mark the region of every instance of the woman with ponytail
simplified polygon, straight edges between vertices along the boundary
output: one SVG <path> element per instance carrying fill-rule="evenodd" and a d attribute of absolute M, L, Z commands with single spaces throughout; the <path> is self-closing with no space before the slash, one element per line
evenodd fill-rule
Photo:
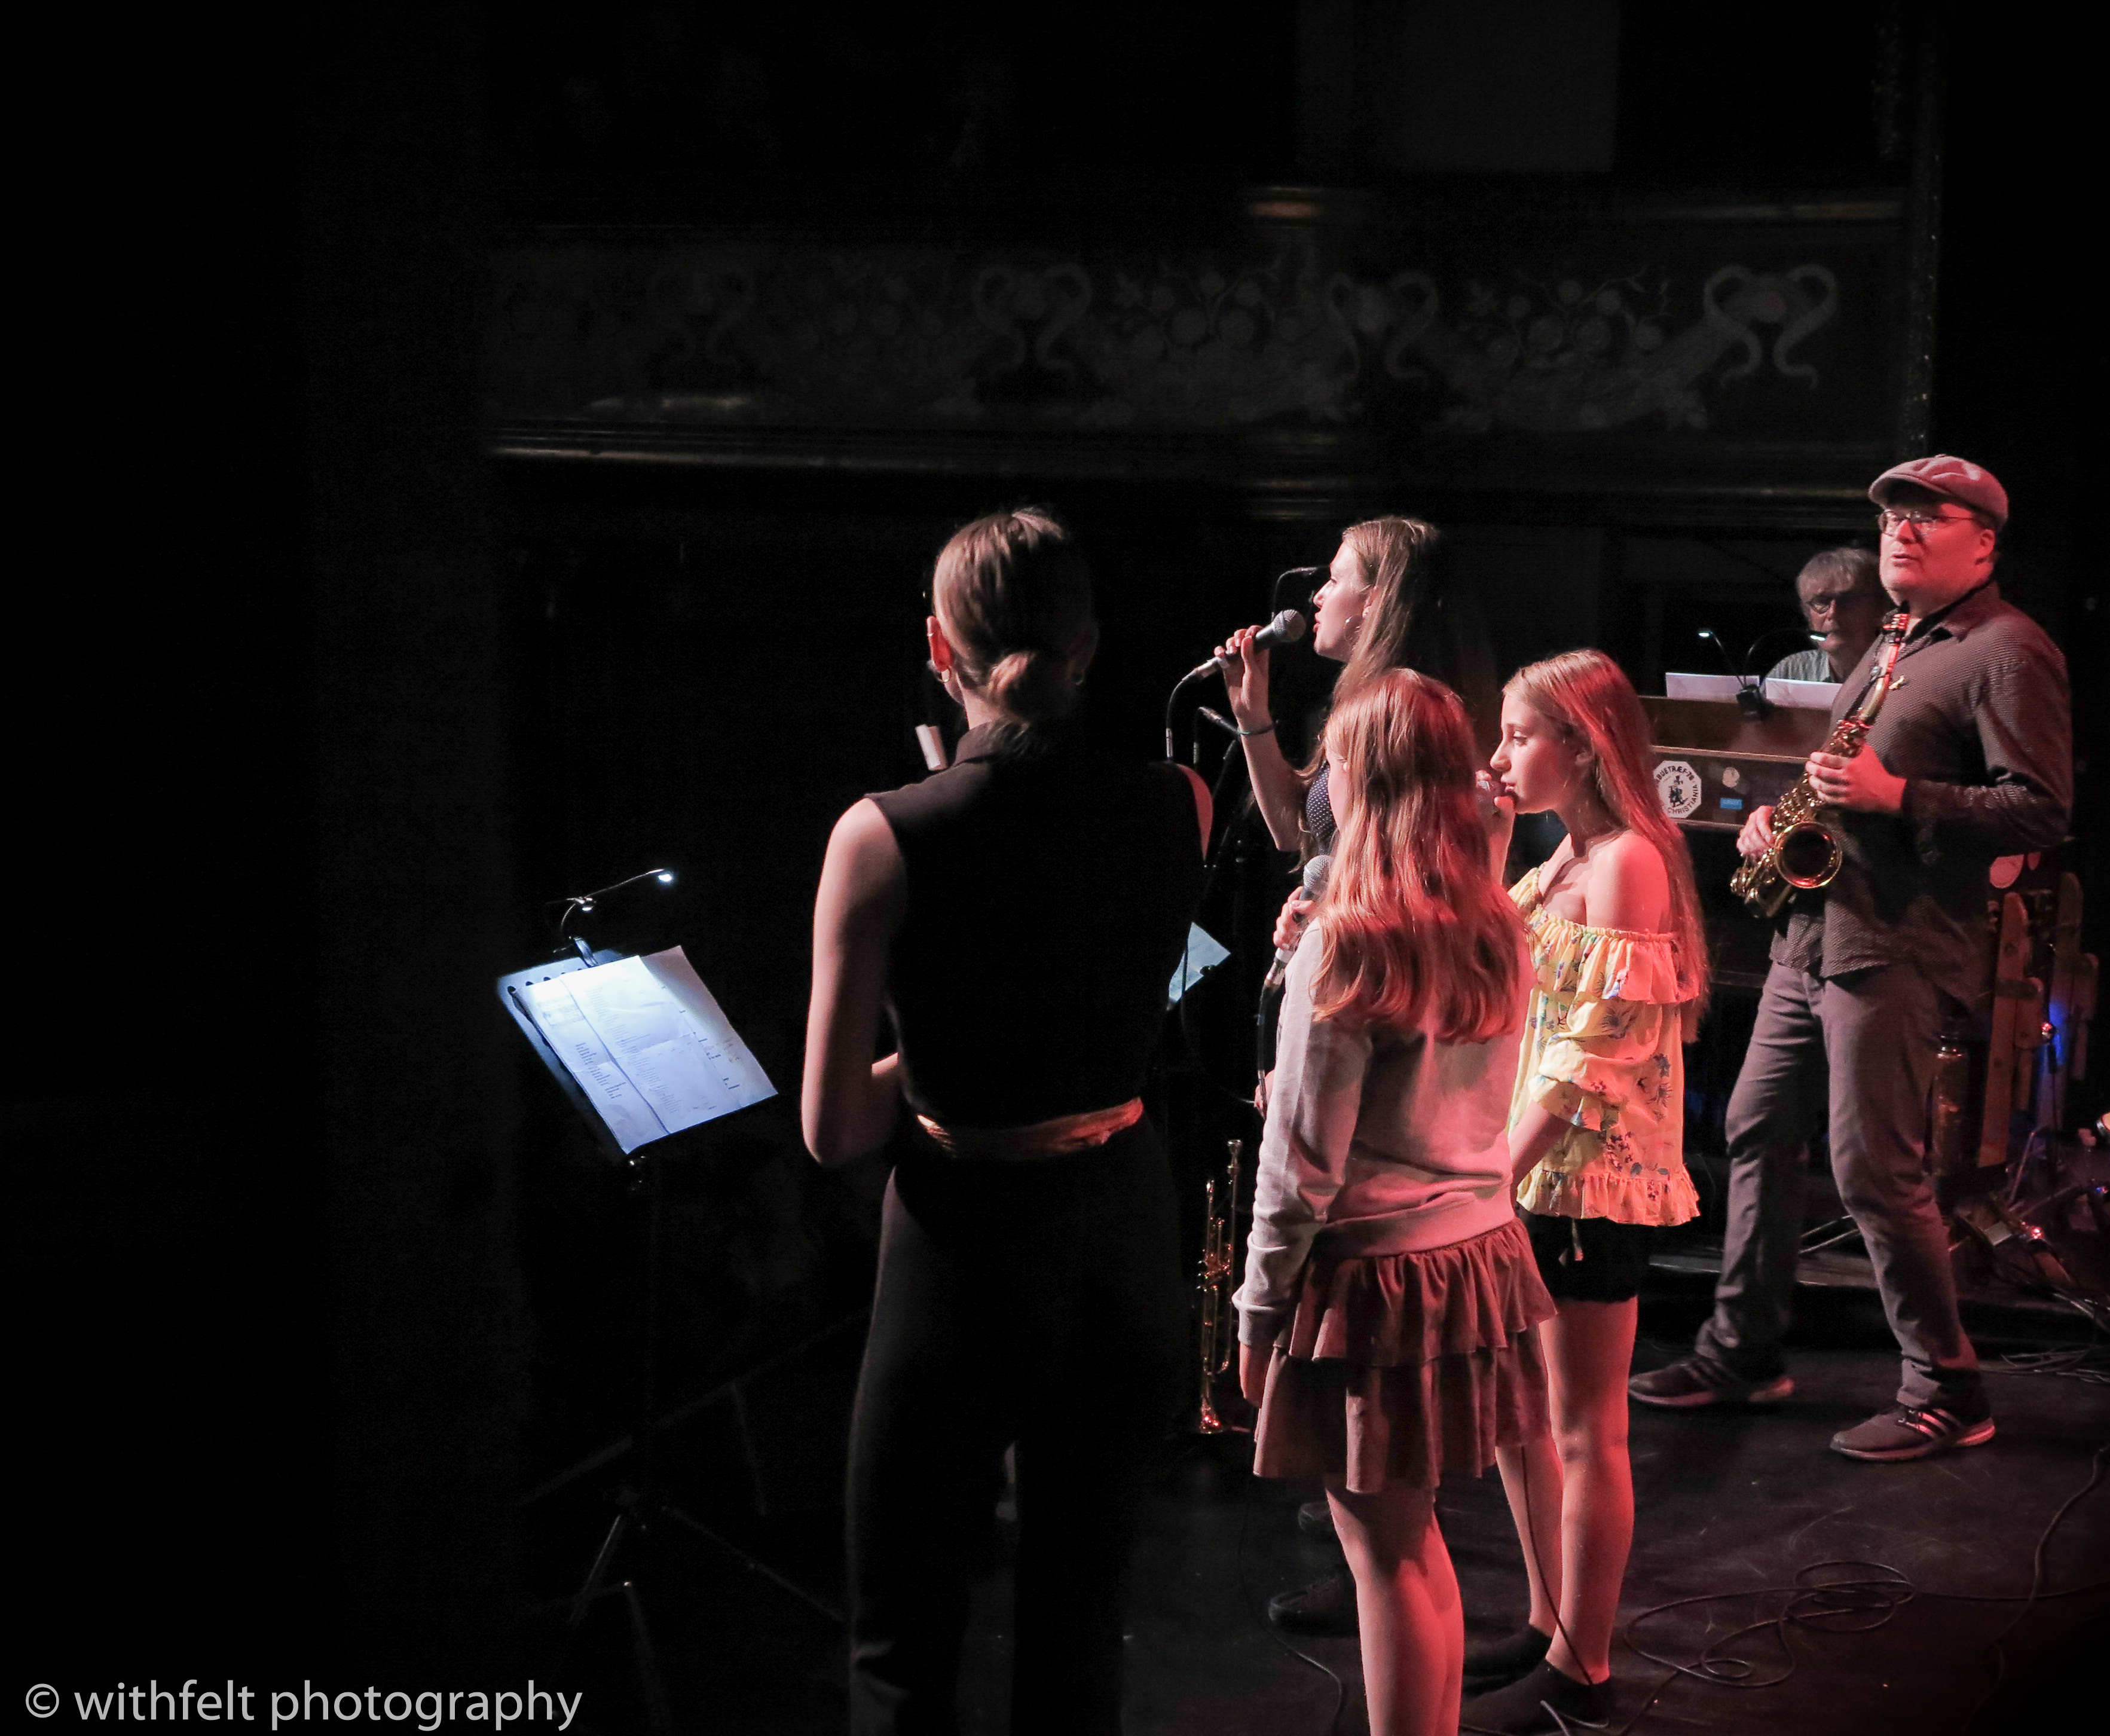
<path fill-rule="evenodd" d="M 1705 933 L 1687 848 L 1656 795 L 1646 721 L 1632 685 L 1610 657 L 1590 649 L 1569 652 L 1520 669 L 1505 689 L 1501 742 L 1492 760 L 1498 808 L 1497 860 L 1516 812 L 1555 812 L 1568 834 L 1546 863 L 1520 878 L 1510 894 L 1530 933 L 1533 976 L 1508 1135 L 1519 1205 L 1557 1314 L 1544 1332 L 1551 1377 L 1552 1425 L 1502 1450 L 1500 1466 L 1526 1559 L 1531 1598 L 1528 1625 L 1512 1638 L 1467 1657 L 1468 1691 L 1487 1690 L 1466 1708 L 1464 1729 L 1516 1735 L 1601 1723 L 1609 1712 L 1610 1647 L 1633 1523 L 1625 1390 L 1651 1230 L 1694 1217 L 1697 1201 L 1682 1162 L 1682 1042 L 1692 1035 L 1708 990 Z"/>
<path fill-rule="evenodd" d="M 977 1503 L 985 1522 L 1003 1452 L 1015 1445 L 1019 1505 L 1011 1730 L 1057 1736 L 1111 1736 L 1118 1730 L 1127 1559 L 1154 1454 L 1179 1416 L 1189 1353 L 1172 1180 L 1139 1096 L 1199 888 L 1207 791 L 1179 767 L 1125 764 L 1091 750 L 1065 725 L 1098 639 L 1087 568 L 1068 532 L 1045 511 L 994 514 L 960 530 L 937 559 L 926 632 L 932 662 L 971 725 L 947 771 L 853 805 L 831 836 L 818 893 L 802 1115 L 808 1145 L 824 1164 L 885 1149 L 891 1157 L 873 1313 L 852 1424 L 849 1488 L 852 1729 L 867 1735 L 956 1728 L 955 1688 Z M 899 1048 L 875 1063 L 884 1013 Z"/>
<path fill-rule="evenodd" d="M 1445 1470 L 1483 1472 L 1501 1448 L 1544 1429 L 1544 1376 L 1530 1327 L 1552 1312 L 1510 1203 L 1507 1115 L 1528 970 L 1521 922 L 1496 882 L 1474 777 L 1476 757 L 1463 705 L 1443 685 L 1412 669 L 1383 669 L 1334 707 L 1323 746 L 1338 827 L 1332 873 L 1288 970 L 1275 1089 L 1267 1110 L 1245 1282 L 1239 1293 L 1241 1385 L 1259 1407 L 1254 1468 L 1266 1476 L 1320 1475 L 1353 1578 L 1373 1736 L 1416 1736 L 1456 1729 L 1462 1685 L 1463 1628 L 1456 1581 L 1434 1516 L 1433 1489 Z"/>

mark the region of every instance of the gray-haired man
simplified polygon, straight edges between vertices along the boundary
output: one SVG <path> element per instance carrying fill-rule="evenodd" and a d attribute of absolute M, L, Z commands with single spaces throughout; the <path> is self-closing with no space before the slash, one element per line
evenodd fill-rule
<path fill-rule="evenodd" d="M 1822 550 L 1806 562 L 1795 579 L 1796 598 L 1815 641 L 1809 648 L 1782 659 L 1767 672 L 1768 678 L 1835 683 L 1842 682 L 1873 641 L 1890 605 L 1879 582 L 1878 557 L 1868 551 L 1851 546 Z"/>

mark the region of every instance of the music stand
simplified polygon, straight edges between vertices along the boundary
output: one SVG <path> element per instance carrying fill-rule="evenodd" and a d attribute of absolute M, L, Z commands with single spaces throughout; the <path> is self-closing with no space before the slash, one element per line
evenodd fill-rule
<path fill-rule="evenodd" d="M 634 1294 L 641 1351 L 625 1475 L 612 1497 L 614 1511 L 577 1593 L 542 1608 L 565 1610 L 565 1637 L 554 1664 L 560 1670 L 592 1609 L 608 1597 L 621 1597 L 627 1616 L 632 1655 L 648 1728 L 657 1736 L 673 1736 L 672 1716 L 643 1602 L 634 1580 L 619 1570 L 627 1559 L 672 1526 L 711 1543 L 837 1622 L 840 1615 L 698 1520 L 671 1498 L 657 1475 L 657 1438 L 662 1425 L 657 1389 L 659 1329 L 663 1294 L 665 1168 L 681 1142 L 697 1141 L 710 1128 L 755 1106 L 750 1104 L 626 1151 L 528 1007 L 530 989 L 562 976 L 623 962 L 627 955 L 595 949 L 568 930 L 574 920 L 594 909 L 595 894 L 568 900 L 559 928 L 567 944 L 552 960 L 499 978 L 498 997 L 608 1157 L 624 1171 L 631 1194 L 644 1194 L 644 1280 Z M 672 882 L 664 870 L 633 877 Z"/>

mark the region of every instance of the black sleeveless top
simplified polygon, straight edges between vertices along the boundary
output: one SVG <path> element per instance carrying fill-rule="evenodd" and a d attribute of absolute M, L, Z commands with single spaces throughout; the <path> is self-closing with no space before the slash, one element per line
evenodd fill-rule
<path fill-rule="evenodd" d="M 1002 751 L 994 731 L 980 728 L 960 741 L 955 765 L 918 783 L 871 797 L 890 824 L 906 865 L 907 911 L 891 945 L 887 986 L 907 1100 L 914 1111 L 963 1128 L 1017 1126 L 1114 1106 L 1139 1095 L 1200 889 L 1202 863 L 1194 798 L 1184 775 L 1173 764 L 1130 764 L 1094 751 L 1061 731 L 1019 751 Z"/>

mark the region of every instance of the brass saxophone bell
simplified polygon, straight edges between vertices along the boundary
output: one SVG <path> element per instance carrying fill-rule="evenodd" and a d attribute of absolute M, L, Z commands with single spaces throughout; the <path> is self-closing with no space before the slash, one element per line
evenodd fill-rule
<path fill-rule="evenodd" d="M 1784 833 L 1777 834 L 1773 855 L 1779 877 L 1795 890 L 1812 890 L 1828 885 L 1839 872 L 1844 856 L 1838 837 L 1827 829 L 1813 823 L 1792 826 Z"/>
<path fill-rule="evenodd" d="M 1813 890 L 1829 885 L 1843 864 L 1843 850 L 1838 836 L 1818 818 L 1827 811 L 1806 772 L 1774 805 L 1773 841 L 1763 854 L 1741 864 L 1730 878 L 1731 891 L 1756 913 L 1768 918 L 1776 915 L 1795 891 Z M 1891 685 L 1909 621 L 1902 612 L 1892 612 L 1882 622 L 1885 650 L 1866 697 L 1836 725 L 1822 751 L 1848 759 L 1858 754 Z"/>

